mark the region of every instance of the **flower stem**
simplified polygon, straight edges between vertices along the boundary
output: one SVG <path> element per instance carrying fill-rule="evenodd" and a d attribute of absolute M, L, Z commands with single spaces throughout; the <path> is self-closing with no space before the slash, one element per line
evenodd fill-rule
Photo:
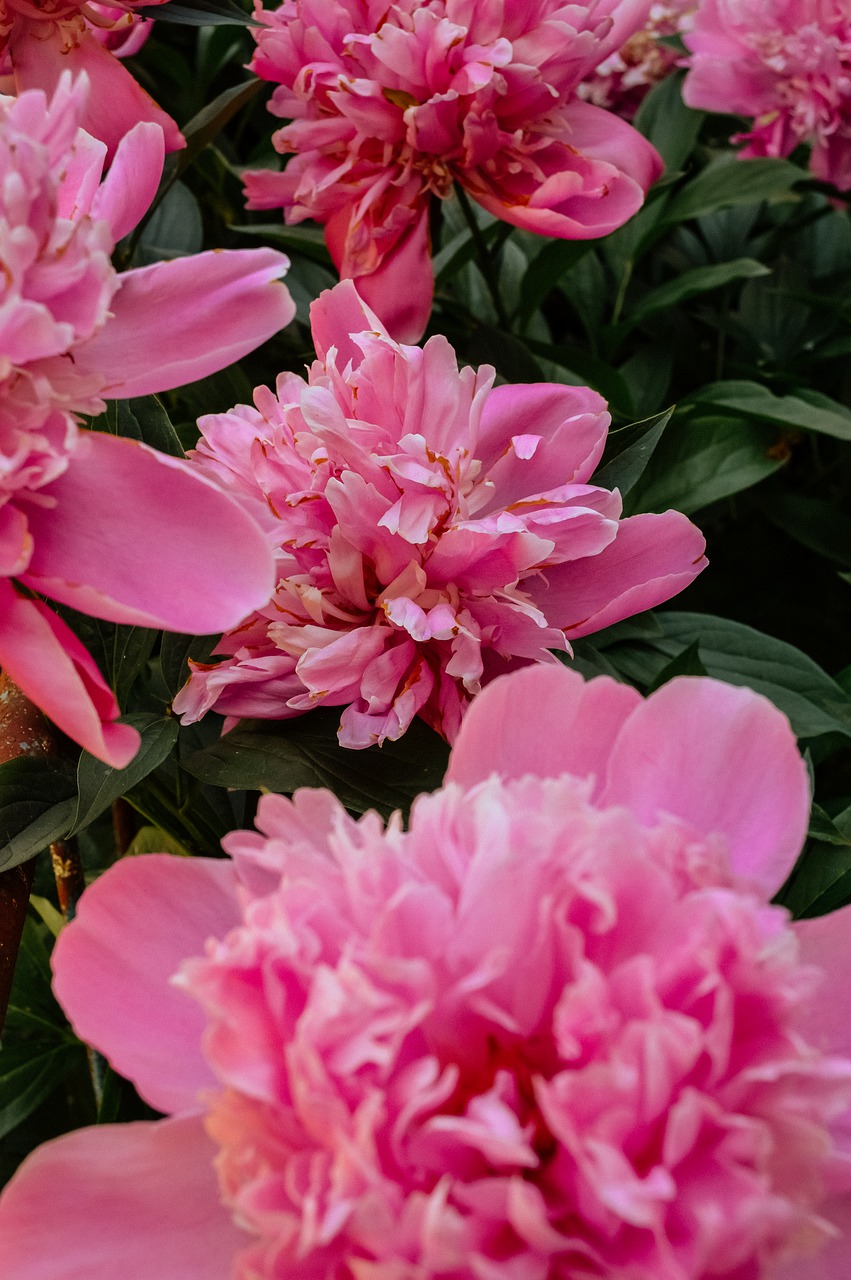
<path fill-rule="evenodd" d="M 490 293 L 500 326 L 507 332 L 510 328 L 510 322 L 501 295 L 497 276 L 495 259 L 485 239 L 467 195 L 462 186 L 456 182 L 455 190 L 461 208 L 470 229 L 477 252 L 477 264 Z"/>

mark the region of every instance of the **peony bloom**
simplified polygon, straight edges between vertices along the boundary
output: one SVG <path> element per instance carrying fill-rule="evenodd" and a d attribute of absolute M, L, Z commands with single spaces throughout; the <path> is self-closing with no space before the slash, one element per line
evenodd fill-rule
<path fill-rule="evenodd" d="M 181 148 L 186 144 L 175 122 L 148 95 L 115 56 L 134 53 L 145 40 L 144 28 L 139 28 L 134 8 L 166 0 L 109 0 L 108 4 L 88 4 L 81 0 L 0 0 L 0 56 L 11 69 L 17 90 L 40 89 L 52 96 L 64 73 L 85 74 L 93 86 L 80 123 L 90 134 L 106 143 L 110 160 L 122 138 L 140 121 L 153 122 L 162 129 L 167 152 Z"/>
<path fill-rule="evenodd" d="M 270 602 L 219 642 L 220 664 L 199 666 L 173 705 L 188 723 L 212 708 L 230 717 L 288 718 L 318 705 L 343 706 L 339 741 L 355 749 L 400 736 L 417 714 L 452 742 L 468 701 L 488 679 L 516 664 L 552 660 L 549 649 L 569 650 L 569 641 L 666 600 L 686 586 L 705 564 L 702 534 L 677 511 L 620 520 L 620 496 L 588 483 L 603 449 L 609 419 L 603 399 L 590 389 L 546 384 L 493 388 L 493 369 L 458 369 L 453 350 L 441 335 L 420 348 L 397 345 L 360 299 L 352 282 L 343 282 L 314 303 L 311 316 L 318 357 L 306 382 L 292 373 L 279 377 L 276 394 L 260 387 L 251 406 L 203 419 L 198 469 L 219 479 L 265 527 L 278 558 L 278 586 Z"/>
<path fill-rule="evenodd" d="M 257 832 L 235 832 L 225 842 L 233 862 L 153 856 L 122 861 L 90 889 L 54 951 L 55 989 L 79 1033 L 133 1079 L 145 1099 L 172 1119 L 76 1131 L 33 1154 L 0 1198 L 5 1280 L 113 1280 L 116 1257 L 133 1280 L 579 1280 L 586 1277 L 662 1280 L 839 1280 L 847 1274 L 847 1242 L 834 1238 L 849 1215 L 848 1105 L 851 1100 L 851 1020 L 842 993 L 851 956 L 851 909 L 800 924 L 766 900 L 789 872 L 808 827 L 808 776 L 786 719 L 761 696 L 712 681 L 680 678 L 646 699 L 604 677 L 588 683 L 564 668 L 533 668 L 496 681 L 471 708 L 453 752 L 444 790 L 416 800 L 407 830 L 369 814 L 355 822 L 327 791 L 261 798 Z M 62 1239 L 62 1271 L 52 1245 Z"/>
<path fill-rule="evenodd" d="M 292 122 L 273 135 L 278 151 L 295 154 L 283 173 L 262 171 L 246 174 L 249 208 L 283 207 L 290 223 L 310 217 L 325 225 L 327 245 L 343 277 L 356 279 L 360 293 L 400 341 L 418 341 L 429 317 L 433 288 L 428 229 L 430 199 L 450 196 L 455 181 L 494 216 L 534 232 L 569 239 L 595 238 L 615 230 L 637 211 L 662 165 L 654 148 L 620 120 L 574 97 L 577 84 L 645 20 L 650 0 L 604 0 L 589 4 L 566 4 L 556 0 L 506 4 L 483 0 L 380 1 L 287 0 L 273 13 L 258 9 L 257 51 L 251 65 L 258 76 L 277 84 L 269 109 Z"/>
<path fill-rule="evenodd" d="M 134 731 L 111 723 L 119 709 L 87 653 L 63 623 L 30 595 L 33 591 L 107 620 L 200 633 L 233 625 L 269 596 L 273 581 L 270 555 L 260 531 L 243 510 L 188 464 L 164 457 L 131 441 L 80 429 L 76 414 L 101 412 L 105 399 L 139 396 L 176 386 L 220 369 L 269 337 L 292 318 L 294 307 L 281 277 L 288 260 L 271 250 L 201 254 L 118 274 L 109 261 L 114 246 L 138 221 L 156 190 L 163 162 L 163 134 L 157 125 L 141 122 L 123 139 L 107 178 L 100 182 L 106 148 L 77 126 L 85 107 L 86 83 L 65 76 L 49 104 L 40 90 L 0 100 L 0 253 L 4 267 L 0 307 L 0 666 L 69 735 L 110 764 L 126 763 L 139 741 Z"/>
<path fill-rule="evenodd" d="M 752 128 L 732 140 L 746 143 L 742 156 L 787 157 L 800 143 L 811 143 L 810 169 L 818 177 L 845 191 L 851 189 L 851 10 L 846 0 L 702 0 L 686 42 L 691 52 L 691 68 L 684 83 L 683 96 L 688 105 L 701 109 L 754 117 Z"/>
<path fill-rule="evenodd" d="M 664 38 L 682 34 L 690 29 L 697 0 L 664 0 L 653 4 L 644 27 L 630 36 L 623 46 L 605 59 L 577 89 L 578 96 L 586 101 L 615 112 L 625 119 L 632 119 L 650 89 L 670 74 L 682 61 L 682 53 L 676 48 L 663 42 Z"/>

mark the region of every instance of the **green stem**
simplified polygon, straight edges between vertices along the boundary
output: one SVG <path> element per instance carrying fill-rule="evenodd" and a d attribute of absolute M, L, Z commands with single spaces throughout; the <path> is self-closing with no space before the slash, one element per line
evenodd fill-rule
<path fill-rule="evenodd" d="M 510 328 L 510 322 L 501 295 L 495 269 L 495 260 L 485 240 L 469 200 L 462 186 L 456 182 L 455 190 L 463 213 L 470 229 L 477 252 L 477 264 L 490 293 L 500 326 L 507 332 Z"/>

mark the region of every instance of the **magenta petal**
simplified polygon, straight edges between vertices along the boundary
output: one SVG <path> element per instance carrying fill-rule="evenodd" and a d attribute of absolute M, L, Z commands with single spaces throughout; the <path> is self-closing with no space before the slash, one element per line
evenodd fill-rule
<path fill-rule="evenodd" d="M 653 823 L 664 813 L 683 819 L 702 834 L 719 833 L 727 838 L 734 872 L 772 895 L 787 877 L 803 844 L 809 821 L 810 795 L 807 771 L 787 718 L 761 694 L 705 678 L 678 678 L 661 687 L 630 715 L 612 751 L 602 803 L 626 805 L 642 822 Z"/>
<path fill-rule="evenodd" d="M 155 264 L 121 274 L 121 286 L 111 302 L 112 318 L 93 338 L 74 349 L 75 371 L 78 375 L 97 375 L 102 381 L 102 395 L 108 399 L 141 396 L 186 384 L 226 367 L 260 345 L 292 320 L 296 307 L 280 279 L 290 263 L 284 255 L 266 248 L 253 250 L 211 251 Z"/>
<path fill-rule="evenodd" d="M 270 598 L 274 583 L 273 559 L 261 530 L 237 503 L 188 463 L 163 455 L 134 441 L 95 432 L 83 431 L 64 474 L 42 491 L 57 500 L 55 508 L 29 507 L 29 522 L 35 545 L 28 569 L 20 579 L 37 591 L 92 615 L 114 621 L 205 634 L 235 625 Z"/>
<path fill-rule="evenodd" d="M 223 936 L 240 918 L 235 895 L 236 875 L 231 861 L 152 855 L 121 860 L 85 891 L 75 919 L 61 934 L 53 951 L 54 989 L 79 1036 L 105 1054 L 119 1072 L 133 1081 L 143 1098 L 161 1112 L 185 1111 L 198 1105 L 198 1091 L 214 1081 L 200 1050 L 205 1017 L 200 1005 L 170 981 L 184 959 L 203 953 L 207 938 Z"/>
<path fill-rule="evenodd" d="M 360 347 L 348 340 L 348 335 L 371 331 L 381 336 L 387 336 L 387 331 L 373 311 L 366 305 L 352 280 L 344 280 L 333 288 L 323 291 L 310 307 L 310 319 L 313 342 L 319 359 L 325 361 L 331 348 L 337 349 L 338 355 L 337 365 L 342 371 L 350 361 L 355 368 L 364 358 Z"/>
<path fill-rule="evenodd" d="M 114 154 L 122 138 L 140 121 L 152 122 L 162 129 L 167 151 L 174 151 L 186 145 L 174 120 L 156 104 L 115 56 L 104 47 L 82 23 L 74 24 L 70 41 L 63 22 L 28 21 L 18 18 L 13 29 L 10 50 L 18 92 L 32 88 L 41 88 L 51 97 L 63 71 L 69 71 L 76 75 L 85 71 L 91 84 L 86 111 L 81 122 L 84 129 L 107 144 L 110 156 Z"/>
<path fill-rule="evenodd" d="M 626 719 L 642 701 L 638 691 L 603 676 L 586 683 L 577 673 L 556 665 L 529 667 L 500 678 L 487 686 L 467 710 L 452 751 L 446 778 L 469 788 L 495 772 L 505 778 L 518 778 L 526 774 L 552 778 L 564 774 L 603 778 L 612 747 Z"/>
<path fill-rule="evenodd" d="M 141 122 L 122 138 L 109 171 L 93 197 L 91 217 L 104 219 L 109 223 L 115 242 L 119 241 L 135 227 L 154 199 L 162 172 L 164 156 L 164 144 L 162 131 L 158 125 L 148 122 Z"/>
<path fill-rule="evenodd" d="M 232 1280 L 234 1256 L 247 1242 L 220 1201 L 213 1163 L 215 1149 L 198 1117 L 104 1126 L 79 1130 L 40 1147 L 27 1159 L 0 1197 L 0 1251 L 3 1280 L 115 1280 L 116 1275 L 132 1280 Z"/>
<path fill-rule="evenodd" d="M 8 581 L 0 579 L 0 665 L 14 682 L 60 729 L 94 756 L 115 768 L 125 767 L 137 752 L 140 740 L 135 729 L 114 722 L 120 711 L 113 694 L 101 676 L 92 658 L 72 631 L 41 602 L 22 597 Z"/>
<path fill-rule="evenodd" d="M 427 204 L 411 227 L 371 273 L 354 277 L 357 288 L 363 299 L 380 317 L 392 338 L 401 343 L 414 344 L 422 338 L 431 313 L 434 289 L 434 279 L 429 246 L 428 209 Z"/>
<path fill-rule="evenodd" d="M 527 580 L 524 586 L 536 604 L 544 610 L 551 624 L 564 630 L 569 639 L 575 639 L 667 601 L 683 589 L 706 566 L 705 541 L 699 529 L 680 513 L 670 511 L 660 514 L 644 514 L 621 520 L 616 538 L 598 555 L 548 569 L 543 580 Z"/>

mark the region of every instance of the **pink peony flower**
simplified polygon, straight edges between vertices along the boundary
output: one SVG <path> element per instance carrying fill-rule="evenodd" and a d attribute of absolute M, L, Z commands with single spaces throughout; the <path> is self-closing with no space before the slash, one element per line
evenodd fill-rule
<path fill-rule="evenodd" d="M 662 42 L 663 38 L 682 34 L 690 29 L 697 0 L 666 0 L 653 4 L 644 27 L 630 36 L 622 47 L 608 56 L 577 88 L 577 94 L 582 100 L 615 112 L 623 118 L 631 120 L 651 88 L 664 79 L 682 62 L 682 53 L 676 48 Z"/>
<path fill-rule="evenodd" d="M 844 979 L 851 957 L 851 910 L 796 924 L 766 900 L 790 871 L 808 825 L 807 774 L 786 719 L 761 696 L 712 681 L 679 678 L 643 701 L 631 688 L 556 668 L 533 668 L 496 681 L 471 708 L 453 751 L 445 789 L 415 802 L 408 829 L 370 814 L 355 822 L 327 791 L 261 798 L 257 832 L 236 832 L 225 841 L 233 862 L 153 856 L 122 861 L 90 889 L 54 951 L 55 989 L 80 1035 L 103 1051 L 170 1120 L 80 1130 L 36 1151 L 0 1197 L 5 1280 L 53 1280 L 59 1238 L 65 1277 L 113 1280 L 116 1257 L 132 1280 L 580 1280 L 580 1276 L 651 1280 L 839 1280 L 847 1274 L 847 1243 L 836 1230 L 849 1222 L 851 1029 Z"/>
<path fill-rule="evenodd" d="M 76 414 L 101 412 L 105 398 L 125 398 L 170 388 L 213 372 L 254 348 L 291 319 L 295 308 L 280 278 L 288 260 L 271 250 L 207 253 L 118 274 L 109 261 L 113 247 L 139 220 L 157 188 L 163 160 L 163 133 L 155 124 L 140 123 L 122 141 L 106 181 L 100 182 L 106 147 L 81 129 L 87 85 L 65 75 L 49 104 L 40 90 L 0 100 L 0 253 L 4 267 L 0 304 L 0 666 L 71 737 L 111 764 L 126 763 L 139 742 L 134 730 L 110 723 L 119 712 L 112 695 L 72 632 L 29 594 L 37 592 L 107 620 L 202 633 L 233 625 L 270 595 L 271 556 L 254 521 L 189 464 L 161 456 L 133 442 L 79 429 Z"/>
<path fill-rule="evenodd" d="M 643 23 L 650 0 L 608 0 L 582 5 L 552 0 L 507 4 L 484 0 L 381 1 L 287 0 L 275 11 L 256 10 L 264 29 L 254 31 L 258 47 L 251 66 L 258 76 L 278 84 L 269 109 L 292 122 L 274 135 L 276 149 L 294 155 L 283 173 L 259 171 L 245 175 L 250 209 L 284 208 L 289 222 L 312 218 L 325 225 L 327 245 L 343 277 L 356 279 L 361 294 L 399 341 L 417 341 L 430 314 L 433 287 L 428 230 L 429 200 L 450 196 L 455 180 L 491 214 L 525 229 L 570 240 L 602 236 L 622 225 L 639 207 L 662 166 L 655 149 L 620 120 L 574 98 L 576 85 Z"/>
<path fill-rule="evenodd" d="M 134 12 L 134 8 L 166 0 L 110 0 L 109 4 L 87 3 L 83 0 L 0 0 L 0 57 L 13 74 L 16 90 L 41 89 L 51 97 L 64 73 L 85 74 L 93 85 L 80 123 L 90 134 L 106 143 L 110 161 L 121 139 L 140 121 L 152 122 L 162 128 L 167 152 L 179 149 L 186 144 L 174 120 L 152 100 L 117 58 L 136 52 L 147 37 L 147 25 Z"/>
<path fill-rule="evenodd" d="M 547 384 L 493 388 L 493 369 L 458 369 L 453 350 L 442 336 L 432 337 L 423 350 L 394 343 L 349 282 L 343 282 L 312 305 L 313 334 L 319 356 L 306 381 L 293 374 L 280 375 L 276 394 L 260 387 L 251 406 L 201 420 L 203 439 L 195 457 L 201 471 L 218 478 L 266 528 L 278 559 L 278 584 L 271 601 L 222 639 L 215 652 L 225 661 L 197 667 L 173 707 L 189 723 L 213 708 L 229 717 L 288 718 L 321 704 L 343 707 L 339 741 L 356 748 L 400 737 L 417 714 L 452 742 L 466 706 L 486 680 L 518 663 L 553 660 L 549 649 L 569 650 L 569 640 L 664 601 L 682 589 L 705 566 L 703 536 L 677 512 L 620 519 L 620 496 L 587 483 L 602 453 L 609 418 L 602 398 L 590 389 Z"/>
<path fill-rule="evenodd" d="M 800 143 L 811 143 L 810 169 L 818 177 L 845 191 L 851 189 L 851 12 L 847 0 L 701 0 L 693 30 L 685 37 L 692 56 L 682 95 L 690 107 L 755 117 L 752 128 L 732 140 L 746 142 L 742 156 L 788 156 Z"/>

